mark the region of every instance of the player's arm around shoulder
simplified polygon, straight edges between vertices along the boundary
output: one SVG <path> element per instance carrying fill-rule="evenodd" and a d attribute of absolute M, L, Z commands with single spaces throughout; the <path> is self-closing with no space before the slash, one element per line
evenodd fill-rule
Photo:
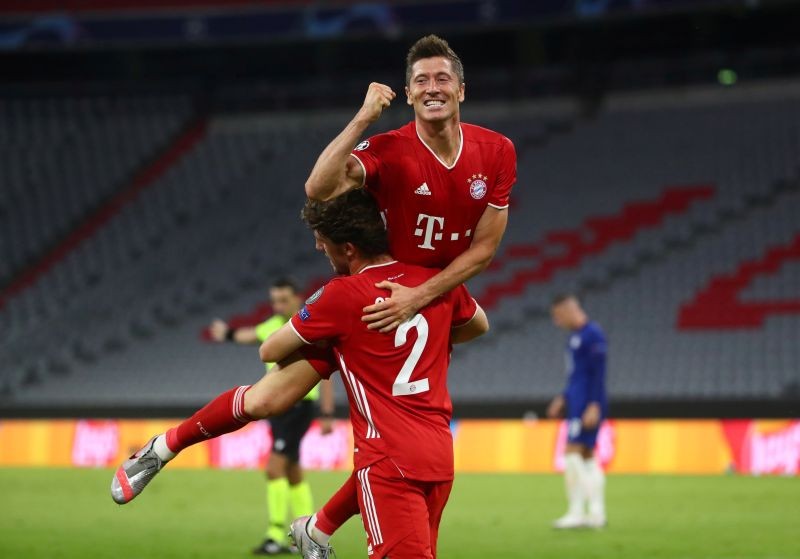
<path fill-rule="evenodd" d="M 486 268 L 494 256 L 501 242 L 508 224 L 508 208 L 498 209 L 491 206 L 487 206 L 478 222 L 475 234 L 469 250 L 475 250 L 482 266 L 481 271 Z"/>
<path fill-rule="evenodd" d="M 476 276 L 488 267 L 495 255 L 505 232 L 508 221 L 508 210 L 495 208 L 487 206 L 478 222 L 474 236 L 469 248 L 456 258 L 441 272 L 423 284 L 423 292 L 422 303 L 427 304 L 437 297 Z"/>
<path fill-rule="evenodd" d="M 438 288 L 431 292 L 431 300 L 437 296 L 472 278 L 487 268 L 494 257 L 506 231 L 508 220 L 508 207 L 499 209 L 488 204 L 478 221 L 472 241 L 468 249 L 451 262 L 439 275 L 429 280 L 429 284 L 438 284 Z"/>
<path fill-rule="evenodd" d="M 409 318 L 436 299 L 472 278 L 487 268 L 494 256 L 505 232 L 508 218 L 508 210 L 487 207 L 479 221 L 470 247 L 456 258 L 443 270 L 419 286 L 411 288 L 386 280 L 377 284 L 378 288 L 391 290 L 391 296 L 382 302 L 365 307 L 362 320 L 369 323 L 368 329 L 377 329 L 383 333 L 392 331 Z"/>

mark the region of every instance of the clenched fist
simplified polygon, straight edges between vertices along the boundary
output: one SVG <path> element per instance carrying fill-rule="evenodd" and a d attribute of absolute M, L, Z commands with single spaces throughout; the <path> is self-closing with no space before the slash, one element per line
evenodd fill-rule
<path fill-rule="evenodd" d="M 369 86 L 363 105 L 359 112 L 371 123 L 377 121 L 384 109 L 390 106 L 391 101 L 395 98 L 396 94 L 389 86 L 375 82 L 372 82 Z"/>

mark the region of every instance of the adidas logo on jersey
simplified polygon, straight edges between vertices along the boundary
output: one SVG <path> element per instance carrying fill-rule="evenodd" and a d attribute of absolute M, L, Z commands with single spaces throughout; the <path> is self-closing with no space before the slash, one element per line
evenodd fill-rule
<path fill-rule="evenodd" d="M 427 196 L 429 196 L 432 194 L 426 182 L 425 182 L 415 190 L 415 194 Z"/>

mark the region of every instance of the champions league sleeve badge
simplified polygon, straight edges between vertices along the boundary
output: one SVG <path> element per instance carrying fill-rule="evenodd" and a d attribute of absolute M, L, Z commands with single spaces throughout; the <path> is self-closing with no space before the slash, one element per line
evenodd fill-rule
<path fill-rule="evenodd" d="M 324 291 L 324 286 L 320 288 L 315 292 L 307 299 L 305 303 L 306 305 L 310 305 L 314 303 L 319 300 L 322 295 Z"/>

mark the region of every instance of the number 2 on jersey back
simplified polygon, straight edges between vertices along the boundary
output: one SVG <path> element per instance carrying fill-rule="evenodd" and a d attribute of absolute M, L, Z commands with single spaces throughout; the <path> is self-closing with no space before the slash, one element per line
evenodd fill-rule
<path fill-rule="evenodd" d="M 412 318 L 399 326 L 396 331 L 395 340 L 395 347 L 400 347 L 406 344 L 409 331 L 414 328 L 417 330 L 417 338 L 408 357 L 395 380 L 392 390 L 392 396 L 405 396 L 423 393 L 430 390 L 428 377 L 410 382 L 411 376 L 421 356 L 427 342 L 429 329 L 427 320 L 419 313 Z"/>

